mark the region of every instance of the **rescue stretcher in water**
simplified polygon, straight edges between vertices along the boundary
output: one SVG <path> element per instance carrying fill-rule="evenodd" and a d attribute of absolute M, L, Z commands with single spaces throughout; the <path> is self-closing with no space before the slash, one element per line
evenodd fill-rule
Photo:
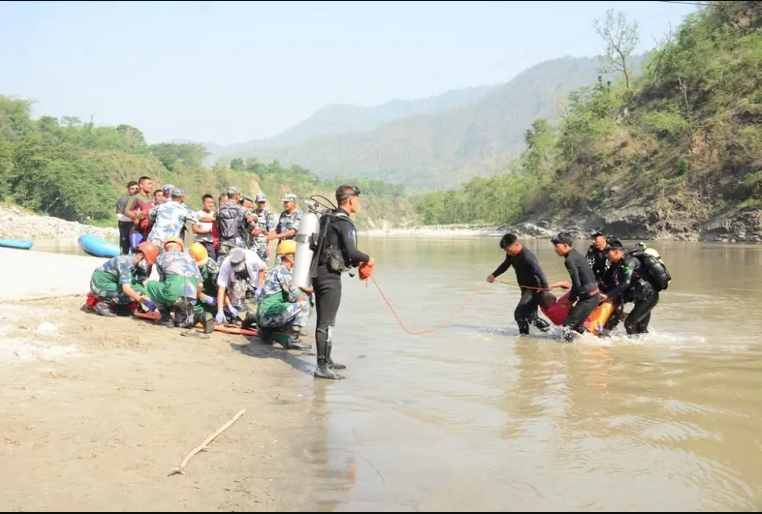
<path fill-rule="evenodd" d="M 595 308 L 585 320 L 584 327 L 587 331 L 595 335 L 599 335 L 604 329 L 606 323 L 617 307 L 609 302 L 603 302 Z M 572 307 L 568 302 L 570 292 L 568 292 L 557 300 L 551 307 L 547 308 L 541 304 L 541 309 L 544 315 L 556 325 L 562 324 Z"/>

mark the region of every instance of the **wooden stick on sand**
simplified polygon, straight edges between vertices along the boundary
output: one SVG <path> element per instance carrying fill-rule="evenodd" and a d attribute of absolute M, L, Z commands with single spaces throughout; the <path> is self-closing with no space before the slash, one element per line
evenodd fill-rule
<path fill-rule="evenodd" d="M 229 421 L 208 438 L 200 445 L 188 454 L 178 468 L 173 468 L 169 474 L 169 476 L 177 474 L 184 475 L 184 469 L 185 467 L 193 456 L 202 451 L 208 450 L 208 446 L 212 441 L 236 422 L 244 413 L 246 409 L 242 409 Z"/>
<path fill-rule="evenodd" d="M 71 294 L 54 295 L 48 296 L 25 298 L 21 299 L 22 302 L 33 301 L 61 298 L 69 297 L 86 296 L 86 293 L 73 293 Z"/>

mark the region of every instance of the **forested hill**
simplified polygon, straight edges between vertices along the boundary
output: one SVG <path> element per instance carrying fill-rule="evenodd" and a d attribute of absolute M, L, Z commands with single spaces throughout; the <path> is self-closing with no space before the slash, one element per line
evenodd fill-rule
<path fill-rule="evenodd" d="M 762 55 L 762 2 L 715 2 L 691 16 L 649 56 L 644 72 L 613 84 L 603 81 L 570 93 L 562 121 L 556 126 L 538 118 L 524 136 L 529 147 L 513 166 L 493 178 L 473 180 L 460 190 L 427 195 L 420 200 L 419 211 L 427 223 L 546 221 L 546 226 L 584 228 L 604 225 L 621 237 L 650 238 L 762 240 Z M 615 35 L 619 25 L 613 16 L 609 25 Z M 624 42 L 637 31 L 621 30 Z"/>
<path fill-rule="evenodd" d="M 236 171 L 220 166 L 211 169 L 202 165 L 207 151 L 201 144 L 147 144 L 140 130 L 132 126 L 104 127 L 72 117 L 57 118 L 45 116 L 35 120 L 30 117 L 30 101 L 0 96 L 0 200 L 17 204 L 38 213 L 42 213 L 68 220 L 101 224 L 115 224 L 115 202 L 124 193 L 127 182 L 143 175 L 151 176 L 157 189 L 161 184 L 171 183 L 186 190 L 186 203 L 193 208 L 200 208 L 202 195 L 208 192 L 216 196 L 230 184 L 241 187 L 245 193 L 253 195 L 262 190 L 267 194 L 275 211 L 281 211 L 280 195 L 293 191 L 302 198 L 319 192 L 330 198 L 338 180 L 324 180 L 300 166 L 282 167 L 278 162 L 264 163 L 253 160 L 236 162 Z M 364 191 L 364 208 L 358 218 L 360 226 L 375 226 L 383 221 L 390 224 L 411 222 L 415 216 L 401 186 L 366 180 L 357 182 Z"/>
<path fill-rule="evenodd" d="M 349 174 L 402 183 L 411 187 L 427 189 L 458 186 L 474 176 L 489 175 L 503 163 L 520 154 L 524 147 L 523 134 L 535 117 L 560 115 L 560 103 L 571 90 L 595 83 L 599 67 L 597 58 L 573 58 L 569 57 L 541 63 L 521 73 L 512 80 L 474 102 L 441 111 L 402 118 L 367 131 L 317 137 L 302 143 L 278 148 L 241 148 L 230 154 L 243 157 L 252 156 L 267 160 L 276 158 L 287 164 L 299 163 L 324 177 Z"/>

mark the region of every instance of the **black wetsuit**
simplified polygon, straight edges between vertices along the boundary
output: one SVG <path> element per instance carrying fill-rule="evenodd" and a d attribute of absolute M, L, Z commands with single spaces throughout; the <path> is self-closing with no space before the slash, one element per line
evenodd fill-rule
<path fill-rule="evenodd" d="M 625 329 L 628 335 L 641 334 L 648 333 L 648 326 L 650 322 L 651 313 L 654 307 L 658 304 L 659 298 L 659 289 L 653 285 L 654 280 L 648 272 L 647 268 L 641 265 L 640 261 L 636 256 L 629 257 L 638 264 L 633 276 L 631 287 L 627 291 L 626 301 L 632 301 L 634 305 L 633 309 L 627 316 L 624 323 Z"/>
<path fill-rule="evenodd" d="M 599 250 L 592 244 L 587 251 L 586 258 L 592 269 L 600 287 L 603 285 L 603 278 L 610 264 L 608 257 L 609 246 L 608 243 L 603 250 Z"/>
<path fill-rule="evenodd" d="M 600 302 L 600 294 L 595 276 L 590 265 L 582 255 L 572 248 L 565 258 L 565 265 L 570 275 L 572 284 L 569 302 L 577 302 L 567 315 L 562 325 L 565 330 L 564 338 L 570 341 L 572 337 L 571 330 L 580 333 L 584 332 L 584 321 Z"/>
<path fill-rule="evenodd" d="M 611 263 L 600 281 L 602 290 L 607 296 L 607 301 L 616 305 L 616 310 L 610 317 L 606 324 L 606 329 L 613 330 L 618 324 L 621 318 L 623 311 L 623 306 L 628 300 L 629 291 L 639 276 L 640 262 L 635 258 L 625 254 L 619 262 L 615 263 Z"/>
<path fill-rule="evenodd" d="M 313 284 L 315 296 L 317 316 L 316 337 L 318 369 L 327 365 L 340 370 L 344 366 L 336 365 L 331 359 L 332 339 L 331 334 L 339 307 L 342 293 L 341 280 L 341 272 L 333 270 L 329 264 L 329 250 L 339 250 L 346 267 L 356 267 L 362 262 L 368 262 L 370 257 L 357 249 L 355 239 L 355 229 L 347 214 L 343 209 L 339 208 L 335 212 L 347 217 L 331 217 L 327 231 L 324 249 L 318 257 L 318 264 L 317 275 L 314 279 Z"/>
<path fill-rule="evenodd" d="M 529 334 L 529 323 L 533 324 L 539 329 L 545 331 L 549 328 L 549 324 L 538 317 L 538 309 L 541 292 L 548 289 L 548 282 L 534 254 L 530 250 L 523 248 L 515 258 L 507 255 L 505 259 L 491 275 L 497 278 L 513 266 L 519 286 L 528 286 L 529 288 L 522 287 L 522 293 L 521 298 L 515 310 L 514 315 L 521 334 Z"/>

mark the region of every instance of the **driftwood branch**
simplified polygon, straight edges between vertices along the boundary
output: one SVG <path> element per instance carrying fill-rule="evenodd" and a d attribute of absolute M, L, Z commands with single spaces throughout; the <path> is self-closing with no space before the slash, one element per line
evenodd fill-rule
<path fill-rule="evenodd" d="M 245 413 L 245 409 L 241 409 L 233 418 L 220 428 L 186 456 L 181 465 L 177 468 L 173 468 L 169 474 L 169 476 L 177 474 L 184 475 L 184 469 L 185 467 L 193 456 L 202 451 L 208 450 L 208 445 L 217 437 L 231 426 Z"/>
<path fill-rule="evenodd" d="M 35 301 L 60 298 L 71 297 L 86 296 L 86 293 L 74 293 L 70 294 L 55 295 L 38 297 L 28 298 L 24 298 L 19 301 L 25 302 L 30 301 Z"/>

